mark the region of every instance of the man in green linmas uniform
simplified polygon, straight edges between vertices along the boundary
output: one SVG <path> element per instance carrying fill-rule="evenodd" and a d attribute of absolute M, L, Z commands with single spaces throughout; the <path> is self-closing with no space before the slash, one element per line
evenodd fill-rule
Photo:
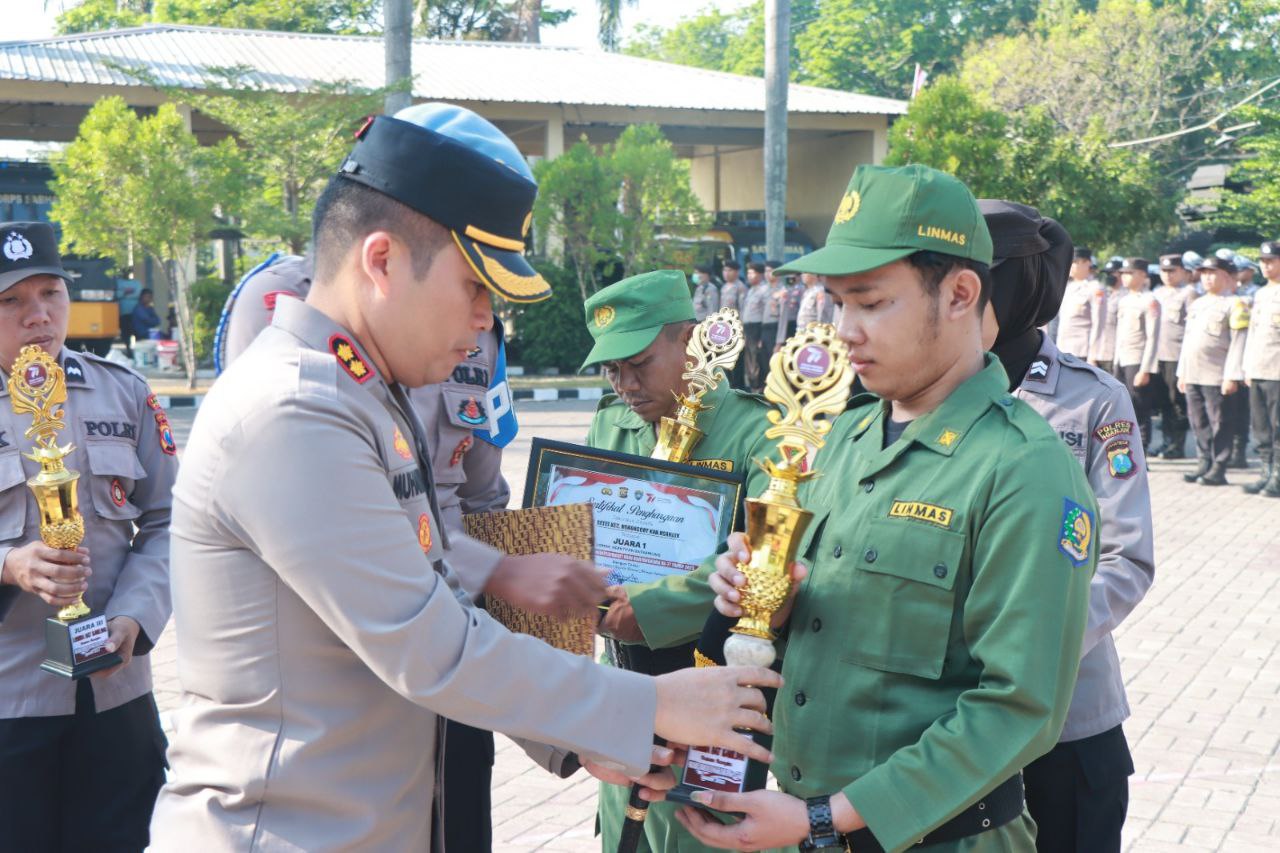
<path fill-rule="evenodd" d="M 688 393 L 684 378 L 687 346 L 695 326 L 693 305 L 684 275 L 676 270 L 661 270 L 627 278 L 592 295 L 585 304 L 586 324 L 596 343 L 582 367 L 600 364 L 615 393 L 602 398 L 591 424 L 587 443 L 593 447 L 648 457 L 653 453 L 660 418 L 676 414 L 676 394 Z M 692 645 L 710 612 L 714 596 L 706 582 L 710 565 L 691 575 L 671 576 L 657 582 L 612 588 L 614 599 L 600 631 L 624 644 L 606 656 L 621 652 L 630 668 L 655 673 L 692 666 Z M 761 397 L 731 388 L 725 380 L 700 401 L 709 408 L 701 413 L 696 424 L 705 433 L 692 452 L 689 464 L 735 473 L 751 471 L 774 444 L 763 436 L 770 425 L 765 414 L 772 408 Z M 640 849 L 674 853 L 707 850 L 672 818 L 673 805 L 658 802 L 650 806 Z M 599 815 L 603 851 L 616 851 L 629 793 L 626 787 L 601 783 Z M 751 480 L 762 488 L 767 481 L 755 476 Z"/>

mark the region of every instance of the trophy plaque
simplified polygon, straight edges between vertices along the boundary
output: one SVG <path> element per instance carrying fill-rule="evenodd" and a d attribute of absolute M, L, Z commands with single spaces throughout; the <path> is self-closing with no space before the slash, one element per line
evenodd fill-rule
<path fill-rule="evenodd" d="M 764 396 L 781 408 L 768 414 L 773 425 L 764 434 L 778 440 L 778 459 L 760 463 L 771 479 L 760 498 L 746 500 L 746 536 L 752 557 L 738 568 L 748 580 L 740 590 L 743 615 L 734 624 L 713 610 L 695 658 L 697 666 L 719 665 L 704 647 L 709 633 L 729 631 L 723 642 L 723 661 L 729 665 L 771 666 L 776 660 L 771 619 L 790 593 L 790 567 L 813 514 L 800 506 L 796 497 L 799 484 L 817 475 L 810 465 L 831 426 L 830 419 L 846 409 L 853 377 L 847 351 L 831 324 L 810 324 L 772 356 Z M 693 804 L 691 795 L 700 789 L 739 792 L 764 788 L 768 768 L 738 753 L 716 748 L 691 747 L 680 785 L 668 793 L 668 800 Z M 746 734 L 763 743 L 763 736 L 749 730 Z"/>
<path fill-rule="evenodd" d="M 688 359 L 682 378 L 688 381 L 688 394 L 677 394 L 678 407 L 675 417 L 661 417 L 653 458 L 676 462 L 688 462 L 694 447 L 704 433 L 695 426 L 699 413 L 707 408 L 701 402 L 702 398 L 725 380 L 725 371 L 732 370 L 745 344 L 742 324 L 735 309 L 729 308 L 713 313 L 695 327 L 686 351 Z"/>
<path fill-rule="evenodd" d="M 25 438 L 35 440 L 34 452 L 23 455 L 41 465 L 41 472 L 27 481 L 39 509 L 41 541 L 53 549 L 74 550 L 84 538 L 84 521 L 78 509 L 77 488 L 79 473 L 66 467 L 63 459 L 73 451 L 73 444 L 59 447 L 56 442 L 57 432 L 65 427 L 65 412 L 61 409 L 67 397 L 64 371 L 55 359 L 38 346 L 23 347 L 11 368 L 8 384 L 14 414 L 31 414 L 33 423 L 25 432 Z M 106 616 L 93 614 L 80 595 L 74 603 L 59 610 L 56 616 L 47 618 L 45 628 L 47 655 L 40 668 L 54 674 L 77 679 L 122 662 L 119 655 L 106 649 L 109 633 Z"/>

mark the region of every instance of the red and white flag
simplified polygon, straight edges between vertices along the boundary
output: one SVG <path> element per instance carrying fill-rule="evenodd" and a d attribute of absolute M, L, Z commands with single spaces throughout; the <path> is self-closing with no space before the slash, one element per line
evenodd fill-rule
<path fill-rule="evenodd" d="M 912 88 L 910 98 L 913 99 L 924 87 L 927 81 L 928 75 L 924 70 L 919 63 L 916 63 Z"/>

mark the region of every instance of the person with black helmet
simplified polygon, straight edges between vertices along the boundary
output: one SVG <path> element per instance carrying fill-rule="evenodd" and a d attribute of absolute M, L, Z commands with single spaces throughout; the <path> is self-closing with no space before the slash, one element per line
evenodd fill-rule
<path fill-rule="evenodd" d="M 1177 370 L 1179 389 L 1187 395 L 1189 418 L 1199 451 L 1199 464 L 1196 470 L 1184 475 L 1184 480 L 1208 486 L 1227 485 L 1226 473 L 1232 452 L 1232 431 L 1227 408 L 1227 398 L 1240 392 L 1240 384 L 1244 379 L 1242 360 L 1249 322 L 1247 307 L 1234 294 L 1236 269 L 1232 260 L 1214 254 L 1202 260 L 1198 270 L 1206 292 L 1189 307 L 1184 341 Z"/>
<path fill-rule="evenodd" d="M 1076 247 L 1070 270 L 1070 276 L 1057 315 L 1058 323 L 1056 343 L 1061 351 L 1085 360 L 1098 345 L 1102 336 L 1106 311 L 1106 289 L 1094 275 L 1095 267 L 1091 250 L 1086 247 Z"/>
<path fill-rule="evenodd" d="M 1004 363 L 1013 395 L 1028 403 L 1049 422 L 1084 469 L 1099 505 L 1099 560 L 1090 588 L 1090 606 L 1079 674 L 1059 744 L 1023 770 L 1028 810 L 1037 824 L 1036 849 L 1042 853 L 1102 853 L 1119 850 L 1128 801 L 1128 778 L 1135 770 L 1122 726 L 1129 713 L 1113 632 L 1145 596 L 1155 577 L 1150 493 L 1143 449 L 1136 439 L 1136 416 L 1126 388 L 1115 377 L 1056 347 L 1037 327 L 1056 311 L 1072 243 L 1063 226 L 1030 207 L 1006 201 L 978 201 L 993 239 L 992 296 L 986 312 L 983 343 Z"/>
<path fill-rule="evenodd" d="M 471 111 L 448 105 L 418 105 L 421 111 L 371 118 L 317 203 L 314 219 L 314 280 L 306 300 L 280 299 L 271 324 L 220 378 L 200 408 L 173 495 L 173 598 L 184 699 L 169 756 L 173 768 L 156 804 L 151 833 L 157 851 L 183 848 L 279 850 L 444 850 L 443 833 L 432 813 L 439 789 L 439 715 L 574 751 L 593 774 L 649 778 L 656 735 L 682 743 L 711 742 L 769 757 L 731 727 L 744 724 L 768 730 L 762 693 L 743 683 L 778 684 L 770 671 L 750 668 L 710 681 L 693 670 L 652 678 L 605 668 L 508 631 L 472 604 L 476 595 L 527 586 L 543 594 L 543 611 L 594 611 L 604 596 L 603 574 L 566 571 L 565 556 L 510 557 L 444 527 L 423 425 L 406 390 L 446 379 L 493 323 L 491 294 L 516 303 L 537 300 L 550 288 L 523 255 L 537 187 L 516 147 L 497 128 Z M 544 570 L 571 583 L 541 585 Z"/>
<path fill-rule="evenodd" d="M 1161 413 L 1161 430 L 1164 444 L 1159 456 L 1171 460 L 1185 458 L 1185 444 L 1189 426 L 1185 396 L 1177 388 L 1176 368 L 1184 337 L 1188 308 L 1198 295 L 1194 286 L 1195 272 L 1181 254 L 1171 253 L 1160 256 L 1160 276 L 1164 286 L 1155 290 L 1154 295 L 1161 305 L 1161 323 L 1157 354 L 1163 394 L 1156 404 Z"/>
<path fill-rule="evenodd" d="M 1267 283 L 1254 293 L 1244 357 L 1243 372 L 1249 395 L 1252 427 L 1262 465 L 1259 479 L 1243 487 L 1246 493 L 1280 497 L 1280 437 L 1280 241 L 1266 241 L 1261 244 L 1260 265 Z"/>
<path fill-rule="evenodd" d="M 1125 293 L 1120 299 L 1117 314 L 1116 349 L 1116 366 L 1132 397 L 1144 449 L 1149 446 L 1152 411 L 1160 394 L 1160 384 L 1157 359 L 1161 311 L 1160 304 L 1151 292 L 1147 261 L 1143 258 L 1126 258 L 1121 268 L 1120 277 Z"/>
<path fill-rule="evenodd" d="M 1119 285 L 1119 273 L 1123 262 L 1123 258 L 1113 257 L 1104 265 L 1102 273 L 1103 292 L 1096 298 L 1103 303 L 1102 322 L 1102 330 L 1096 344 L 1089 352 L 1087 361 L 1120 378 L 1120 372 L 1115 360 L 1118 316 L 1120 301 L 1125 292 Z"/>

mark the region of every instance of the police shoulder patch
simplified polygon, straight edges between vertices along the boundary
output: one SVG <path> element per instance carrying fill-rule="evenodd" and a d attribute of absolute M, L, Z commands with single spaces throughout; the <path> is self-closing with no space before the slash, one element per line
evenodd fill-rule
<path fill-rule="evenodd" d="M 428 514 L 424 513 L 420 515 L 418 522 L 418 539 L 420 546 L 424 553 L 430 552 L 432 545 L 432 536 L 430 518 Z"/>
<path fill-rule="evenodd" d="M 1117 438 L 1108 443 L 1105 447 L 1108 461 L 1108 471 L 1113 478 L 1125 479 L 1133 475 L 1138 468 L 1132 457 L 1130 442 L 1126 439 Z"/>
<path fill-rule="evenodd" d="M 334 334 L 329 338 L 329 349 L 346 372 L 358 383 L 362 384 L 370 379 L 373 375 L 373 371 L 363 359 L 354 345 L 344 335 Z"/>
<path fill-rule="evenodd" d="M 1133 422 L 1126 420 L 1116 420 L 1100 426 L 1094 430 L 1094 434 L 1099 440 L 1104 442 L 1121 435 L 1127 435 L 1132 434 L 1134 427 Z"/>
<path fill-rule="evenodd" d="M 165 411 L 156 398 L 153 392 L 146 399 L 146 406 L 152 410 L 159 437 L 159 442 L 163 453 L 170 455 L 176 455 L 176 444 L 172 434 L 172 430 Z"/>
<path fill-rule="evenodd" d="M 1088 562 L 1091 543 L 1094 535 L 1094 517 L 1090 511 L 1069 498 L 1064 498 L 1064 508 L 1062 521 L 1060 527 L 1059 549 L 1075 567 L 1084 566 Z"/>

